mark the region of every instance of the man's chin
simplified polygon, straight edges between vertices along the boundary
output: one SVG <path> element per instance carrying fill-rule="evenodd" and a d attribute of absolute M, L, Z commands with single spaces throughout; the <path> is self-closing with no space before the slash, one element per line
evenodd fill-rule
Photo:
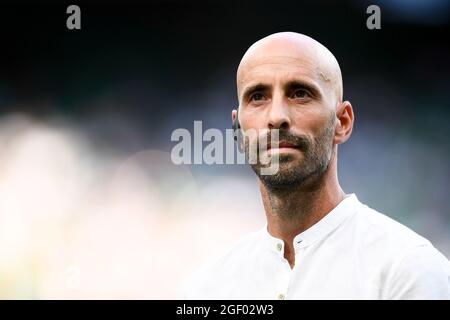
<path fill-rule="evenodd" d="M 289 156 L 280 156 L 278 165 L 271 163 L 268 165 L 253 165 L 252 167 L 255 172 L 259 177 L 264 176 L 273 176 L 273 179 L 280 181 L 284 180 L 288 181 L 292 178 L 293 174 L 299 166 L 299 164 L 297 160 Z M 276 168 L 272 174 L 262 174 L 262 170 L 266 168 L 266 173 L 268 168 Z"/>
<path fill-rule="evenodd" d="M 303 179 L 299 179 L 298 177 L 293 177 L 290 173 L 282 172 L 277 173 L 272 175 L 258 175 L 259 179 L 264 185 L 270 189 L 290 189 L 303 185 Z"/>

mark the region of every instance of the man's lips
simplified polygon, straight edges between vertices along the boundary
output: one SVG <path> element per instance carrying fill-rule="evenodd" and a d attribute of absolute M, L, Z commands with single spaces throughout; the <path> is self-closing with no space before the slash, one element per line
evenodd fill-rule
<path fill-rule="evenodd" d="M 267 147 L 267 150 L 276 149 L 298 149 L 300 148 L 296 145 L 286 142 L 280 142 L 277 147 L 275 144 L 272 148 L 272 145 L 269 143 Z"/>

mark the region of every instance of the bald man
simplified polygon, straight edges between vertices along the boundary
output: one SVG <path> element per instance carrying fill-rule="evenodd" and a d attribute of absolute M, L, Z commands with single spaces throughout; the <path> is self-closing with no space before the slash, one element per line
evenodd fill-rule
<path fill-rule="evenodd" d="M 352 105 L 343 99 L 343 88 L 340 68 L 333 54 L 325 47 L 310 37 L 296 33 L 285 32 L 271 35 L 258 41 L 249 48 L 241 60 L 237 73 L 237 88 L 239 107 L 232 111 L 232 121 L 239 124 L 243 133 L 241 143 L 247 153 L 253 141 L 244 134 L 250 129 L 278 130 L 279 144 L 269 145 L 265 151 L 269 157 L 278 155 L 279 167 L 276 173 L 268 175 L 261 174 L 262 163 L 251 164 L 258 177 L 267 223 L 261 230 L 245 237 L 226 255 L 202 268 L 188 282 L 184 296 L 189 299 L 450 299 L 450 263 L 429 241 L 397 222 L 361 203 L 355 194 L 346 194 L 339 185 L 337 173 L 337 159 L 338 145 L 348 140 L 352 131 L 354 120 Z"/>

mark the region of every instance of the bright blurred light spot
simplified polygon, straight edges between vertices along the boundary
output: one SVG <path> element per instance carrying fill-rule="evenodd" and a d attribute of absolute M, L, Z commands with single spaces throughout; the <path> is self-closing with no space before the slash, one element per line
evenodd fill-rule
<path fill-rule="evenodd" d="M 188 275 L 209 257 L 221 253 L 245 233 L 255 230 L 262 225 L 264 219 L 255 180 L 242 178 L 235 179 L 219 176 L 200 186 L 191 174 L 189 167 L 172 165 L 169 152 L 157 150 L 144 150 L 130 155 L 119 150 L 107 153 L 93 146 L 76 126 L 56 121 L 39 122 L 23 115 L 11 115 L 0 120 L 0 298 L 107 298 L 154 298 L 181 298 L 181 288 Z"/>

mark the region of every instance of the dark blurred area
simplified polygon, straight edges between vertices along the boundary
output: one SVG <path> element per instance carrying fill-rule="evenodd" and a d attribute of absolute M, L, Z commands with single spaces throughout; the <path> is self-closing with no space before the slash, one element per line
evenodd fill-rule
<path fill-rule="evenodd" d="M 352 102 L 356 118 L 355 128 L 351 139 L 339 149 L 339 170 L 341 184 L 346 192 L 355 192 L 362 201 L 408 225 L 431 240 L 445 254 L 450 254 L 450 204 L 448 200 L 450 185 L 449 159 L 450 155 L 450 42 L 450 2 L 441 0 L 347 1 L 201 1 L 163 0 L 157 1 L 91 1 L 20 2 L 1 3 L 0 12 L 0 119 L 16 114 L 24 114 L 43 123 L 57 115 L 85 134 L 97 148 L 118 149 L 130 154 L 146 149 L 157 149 L 169 152 L 174 143 L 170 141 L 170 134 L 177 128 L 193 129 L 193 120 L 203 120 L 203 128 L 231 128 L 230 111 L 236 107 L 235 73 L 241 57 L 251 44 L 269 34 L 282 31 L 294 31 L 311 36 L 326 46 L 336 57 L 342 69 L 344 84 L 344 98 Z M 197 181 L 205 181 L 217 176 L 242 174 L 252 176 L 249 170 L 235 166 L 201 166 L 189 167 Z M 81 30 L 66 29 L 67 8 L 71 3 L 81 7 Z M 367 7 L 376 3 L 381 9 L 381 30 L 371 30 L 366 27 Z"/>
<path fill-rule="evenodd" d="M 82 29 L 73 31 L 66 28 L 66 9 L 72 2 L 59 1 L 36 4 L 26 2 L 2 5 L 0 21 L 1 46 L 0 105 L 2 114 L 19 110 L 41 116 L 55 112 L 82 118 L 97 113 L 117 113 L 134 122 L 152 138 L 144 142 L 161 144 L 169 127 L 182 125 L 179 121 L 210 118 L 214 127 L 225 127 L 229 118 L 229 111 L 236 104 L 234 79 L 237 64 L 248 46 L 258 39 L 274 32 L 290 30 L 307 34 L 320 41 L 334 53 L 341 65 L 344 77 L 345 97 L 354 103 L 359 124 L 369 121 L 385 122 L 399 127 L 410 126 L 420 128 L 419 138 L 428 133 L 439 139 L 441 135 L 436 133 L 436 125 L 423 120 L 428 117 L 441 119 L 448 114 L 450 54 L 448 17 L 450 8 L 448 2 L 438 1 L 378 1 L 382 14 L 382 30 L 370 30 L 366 28 L 366 7 L 374 2 L 356 1 L 169 1 L 133 1 L 77 2 L 81 9 Z M 406 19 L 420 2 L 426 7 L 437 8 L 427 11 L 420 7 L 412 18 Z"/>

